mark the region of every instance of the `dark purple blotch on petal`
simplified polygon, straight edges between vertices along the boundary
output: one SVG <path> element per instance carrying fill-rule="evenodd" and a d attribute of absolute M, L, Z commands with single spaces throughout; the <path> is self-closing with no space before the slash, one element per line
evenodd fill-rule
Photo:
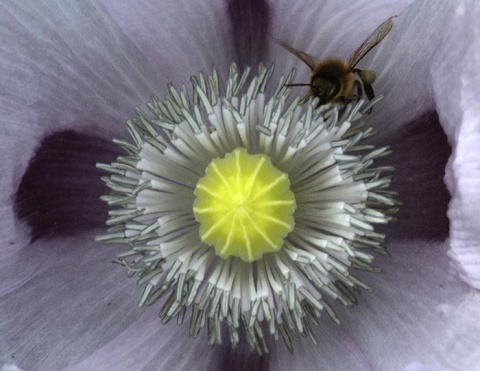
<path fill-rule="evenodd" d="M 100 162 L 111 163 L 118 156 L 118 147 L 112 143 L 97 137 L 82 134 L 72 131 L 62 131 L 51 135 L 42 140 L 21 181 L 15 196 L 15 210 L 17 217 L 26 220 L 31 229 L 32 239 L 48 236 L 67 236 L 75 235 L 89 229 L 104 225 L 107 215 L 107 205 L 99 200 L 100 196 L 109 192 L 99 177 L 106 174 L 96 168 L 95 163 Z"/>
<path fill-rule="evenodd" d="M 236 62 L 242 70 L 247 66 L 255 67 L 261 62 L 265 62 L 265 58 L 268 52 L 271 8 L 267 1 L 263 0 L 229 0 L 228 5 L 228 14 L 232 28 L 233 40 L 236 56 Z"/>
<path fill-rule="evenodd" d="M 247 350 L 247 346 L 243 341 L 234 349 L 227 345 L 222 352 L 221 358 L 219 361 L 219 371 L 268 371 L 269 369 L 269 356 L 268 354 L 260 356 L 254 351 Z M 278 346 L 281 344 L 274 344 L 271 346 Z"/>
<path fill-rule="evenodd" d="M 401 132 L 396 133 L 397 140 L 391 142 L 393 153 L 384 160 L 384 164 L 392 165 L 396 168 L 391 188 L 400 193 L 398 198 L 403 204 L 395 216 L 399 219 L 388 226 L 387 237 L 392 238 L 418 238 L 434 240 L 443 240 L 449 236 L 449 220 L 447 216 L 447 212 L 450 195 L 444 182 L 445 169 L 451 150 L 444 132 L 441 126 L 436 112 L 430 112 L 402 127 Z"/>

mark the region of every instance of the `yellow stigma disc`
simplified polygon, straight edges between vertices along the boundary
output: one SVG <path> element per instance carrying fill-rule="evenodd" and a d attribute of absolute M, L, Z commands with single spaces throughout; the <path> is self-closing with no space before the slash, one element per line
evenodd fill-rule
<path fill-rule="evenodd" d="M 295 197 L 291 190 L 288 175 L 282 172 L 272 165 L 269 158 L 265 155 L 251 155 L 243 148 L 237 148 L 222 159 L 216 158 L 207 166 L 205 176 L 198 181 L 194 193 L 196 197 L 193 206 L 194 215 L 200 226 L 199 231 L 200 237 L 203 242 L 214 247 L 217 255 L 223 258 L 234 256 L 248 262 L 260 259 L 264 253 L 279 251 L 283 245 L 284 238 L 294 229 L 294 219 L 293 215 L 296 207 Z"/>

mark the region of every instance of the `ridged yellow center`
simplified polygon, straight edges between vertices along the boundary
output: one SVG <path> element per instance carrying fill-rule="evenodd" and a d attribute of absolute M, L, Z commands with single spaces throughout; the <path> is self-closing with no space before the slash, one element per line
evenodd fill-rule
<path fill-rule="evenodd" d="M 200 226 L 200 237 L 203 242 L 214 247 L 217 255 L 223 258 L 234 256 L 248 262 L 260 259 L 264 253 L 279 251 L 283 245 L 284 238 L 294 229 L 294 214 L 296 203 L 294 195 L 290 188 L 290 183 L 287 175 L 272 165 L 269 158 L 265 155 L 250 155 L 244 148 L 237 148 L 222 159 L 216 158 L 207 166 L 205 175 L 196 185 L 193 209 L 194 215 Z"/>

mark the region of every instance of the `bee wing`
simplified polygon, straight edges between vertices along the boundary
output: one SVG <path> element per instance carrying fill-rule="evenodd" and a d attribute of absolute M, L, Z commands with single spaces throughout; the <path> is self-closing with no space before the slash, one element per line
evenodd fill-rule
<path fill-rule="evenodd" d="M 285 49 L 294 55 L 305 63 L 312 70 L 314 69 L 315 65 L 315 63 L 313 57 L 306 53 L 296 49 L 290 46 L 284 42 L 280 40 L 276 40 L 277 43 Z"/>
<path fill-rule="evenodd" d="M 384 39 L 387 34 L 389 33 L 393 26 L 392 18 L 390 18 L 379 26 L 362 44 L 354 53 L 350 58 L 348 64 L 350 70 L 354 68 L 363 57 L 373 48 Z"/>

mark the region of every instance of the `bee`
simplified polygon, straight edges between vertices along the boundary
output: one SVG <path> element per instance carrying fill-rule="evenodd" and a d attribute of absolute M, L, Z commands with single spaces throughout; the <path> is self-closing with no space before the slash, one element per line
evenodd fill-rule
<path fill-rule="evenodd" d="M 375 95 L 372 85 L 376 78 L 375 72 L 371 70 L 362 70 L 355 68 L 367 53 L 383 40 L 392 28 L 393 24 L 392 17 L 379 26 L 361 45 L 353 54 L 349 59 L 348 62 L 337 58 L 331 58 L 315 63 L 314 58 L 308 54 L 292 47 L 282 41 L 277 40 L 277 43 L 305 63 L 312 71 L 309 84 L 290 84 L 286 86 L 309 86 L 311 91 L 301 100 L 304 102 L 310 97 L 319 97 L 319 105 L 325 104 L 331 102 L 345 101 L 354 98 L 358 98 L 359 92 L 366 95 L 370 101 Z M 356 79 L 355 74 L 360 80 Z"/>

